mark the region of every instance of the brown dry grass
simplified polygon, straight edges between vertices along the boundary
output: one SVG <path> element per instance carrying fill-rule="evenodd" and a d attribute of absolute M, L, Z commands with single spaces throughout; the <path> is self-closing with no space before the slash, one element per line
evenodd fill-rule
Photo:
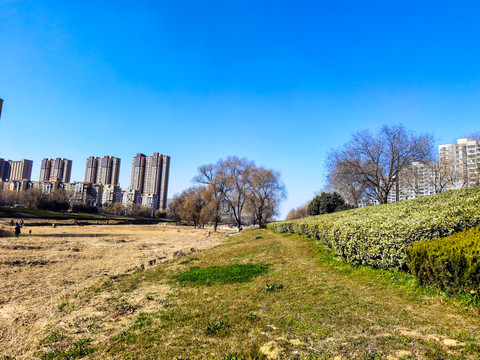
<path fill-rule="evenodd" d="M 223 236 L 221 232 L 207 238 L 207 231 L 185 227 L 176 227 L 168 225 L 121 225 L 63 226 L 57 220 L 57 228 L 34 226 L 24 227 L 20 238 L 9 237 L 0 239 L 0 339 L 0 357 L 14 356 L 24 358 L 34 357 L 32 350 L 45 335 L 45 329 L 59 317 L 59 311 L 64 311 L 65 301 L 95 284 L 99 278 L 128 273 L 142 265 L 148 268 L 150 260 L 156 260 L 157 264 L 172 258 L 175 252 L 190 253 L 192 248 L 198 250 L 213 247 Z M 167 286 L 156 286 L 154 292 L 159 296 L 168 291 Z M 84 312 L 91 317 L 92 309 L 87 307 Z M 64 316 L 62 321 L 76 322 Z M 97 302 L 102 304 L 101 297 L 109 295 L 102 294 Z M 139 297 L 145 297 L 144 293 L 135 293 Z"/>

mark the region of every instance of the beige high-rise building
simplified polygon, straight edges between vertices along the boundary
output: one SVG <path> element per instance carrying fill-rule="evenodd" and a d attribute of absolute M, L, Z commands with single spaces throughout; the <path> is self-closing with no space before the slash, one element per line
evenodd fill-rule
<path fill-rule="evenodd" d="M 43 158 L 41 165 L 39 181 L 53 181 L 58 178 L 61 182 L 66 183 L 70 182 L 71 171 L 72 165 L 72 161 L 67 159 L 61 158 L 51 159 Z"/>
<path fill-rule="evenodd" d="M 102 198 L 101 203 L 103 206 L 112 204 L 120 201 L 120 198 L 121 190 L 119 185 L 104 185 L 102 191 L 101 200 Z"/>
<path fill-rule="evenodd" d="M 7 160 L 9 164 L 10 170 L 9 168 L 9 173 L 8 180 L 12 181 L 27 180 L 31 180 L 31 174 L 33 165 L 33 161 L 24 159 L 19 161 L 15 161 Z"/>
<path fill-rule="evenodd" d="M 170 157 L 158 153 L 154 153 L 153 156 L 146 156 L 143 154 L 139 153 L 133 158 L 132 165 L 131 180 L 130 189 L 138 191 L 143 194 L 148 194 L 156 199 L 151 202 L 155 209 L 166 209 L 169 177 Z"/>
<path fill-rule="evenodd" d="M 85 172 L 85 177 L 83 181 L 97 184 L 108 185 L 119 185 L 119 175 L 121 159 L 114 157 L 110 156 L 106 156 L 102 158 L 92 156 L 87 158 Z"/>

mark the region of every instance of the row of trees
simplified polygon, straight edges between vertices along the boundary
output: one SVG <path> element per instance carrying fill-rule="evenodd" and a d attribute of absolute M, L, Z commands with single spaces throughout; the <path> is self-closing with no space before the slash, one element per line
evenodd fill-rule
<path fill-rule="evenodd" d="M 51 194 L 45 194 L 39 189 L 28 189 L 25 191 L 0 191 L 0 206 L 11 206 L 19 204 L 27 208 L 34 208 L 55 211 L 65 211 L 71 208 L 73 212 L 92 213 L 98 213 L 99 209 L 95 206 L 89 206 L 75 200 L 63 189 L 57 189 Z M 132 204 L 125 206 L 120 203 L 114 203 L 100 207 L 100 212 L 113 215 L 127 215 L 138 217 L 152 217 L 152 208 L 138 204 Z M 167 211 L 156 211 L 153 215 L 159 218 L 163 218 L 167 217 Z"/>
<path fill-rule="evenodd" d="M 59 189 L 52 193 L 51 195 L 43 194 L 40 189 L 30 189 L 21 192 L 15 191 L 4 191 L 0 188 L 0 206 L 12 206 L 17 204 L 21 204 L 27 208 L 36 208 L 46 210 L 58 211 L 67 210 L 70 208 L 70 199 L 67 193 L 63 189 Z"/>
<path fill-rule="evenodd" d="M 194 179 L 196 185 L 175 196 L 169 206 L 169 211 L 172 217 L 177 221 L 181 219 L 191 221 L 196 225 L 208 222 L 213 222 L 215 232 L 222 218 L 231 216 L 239 228 L 244 223 L 258 224 L 261 228 L 277 214 L 279 202 L 286 197 L 285 187 L 276 171 L 256 166 L 254 162 L 243 158 L 229 157 L 225 160 L 220 159 L 214 164 L 201 165 L 198 170 L 198 174 Z"/>

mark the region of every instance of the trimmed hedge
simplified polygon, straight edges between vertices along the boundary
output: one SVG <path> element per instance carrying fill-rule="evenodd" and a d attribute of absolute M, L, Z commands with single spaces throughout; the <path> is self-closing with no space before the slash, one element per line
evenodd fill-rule
<path fill-rule="evenodd" d="M 480 225 L 480 186 L 472 188 L 448 191 L 441 194 L 377 206 L 363 208 L 287 221 L 267 224 L 269 228 L 281 232 L 289 232 L 320 240 L 341 256 L 351 263 L 368 265 L 378 268 L 403 269 L 408 271 L 406 249 L 416 242 L 425 241 L 447 236 Z"/>
<path fill-rule="evenodd" d="M 452 235 L 448 237 L 427 242 L 424 241 L 413 244 L 412 248 L 407 249 L 407 253 L 409 258 L 409 267 L 412 274 L 416 277 L 419 284 L 426 286 L 433 286 L 451 294 L 457 294 L 467 292 L 474 294 L 479 290 L 480 284 L 480 228 L 478 227 Z"/>

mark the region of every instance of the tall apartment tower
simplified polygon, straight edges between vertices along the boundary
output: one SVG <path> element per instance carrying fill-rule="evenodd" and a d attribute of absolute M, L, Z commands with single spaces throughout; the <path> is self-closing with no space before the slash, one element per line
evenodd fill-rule
<path fill-rule="evenodd" d="M 453 170 L 454 176 L 453 188 L 462 188 L 480 185 L 480 142 L 466 138 L 457 139 L 457 144 L 447 144 L 439 145 L 439 163 L 443 165 L 448 166 Z"/>
<path fill-rule="evenodd" d="M 143 193 L 144 182 L 145 168 L 145 163 L 146 157 L 143 153 L 139 153 L 133 158 L 132 165 L 131 176 L 130 189 L 140 191 L 138 192 Z"/>
<path fill-rule="evenodd" d="M 87 158 L 85 172 L 85 182 L 106 185 L 119 185 L 119 175 L 121 159 L 114 157 L 110 156 L 106 156 L 102 158 L 92 156 Z"/>
<path fill-rule="evenodd" d="M 84 181 L 90 183 L 96 183 L 97 176 L 98 162 L 99 158 L 97 157 L 90 156 L 86 161 L 86 165 L 85 172 Z"/>
<path fill-rule="evenodd" d="M 56 180 L 58 177 L 62 183 L 70 183 L 71 170 L 72 166 L 72 161 L 67 159 L 62 158 L 50 159 L 44 158 L 41 163 L 39 182 L 40 181 Z"/>
<path fill-rule="evenodd" d="M 10 166 L 10 168 L 8 180 L 16 180 L 14 181 L 23 180 L 30 180 L 31 178 L 31 174 L 33 165 L 33 161 L 24 159 L 23 159 L 19 161 L 15 161 L 7 160 Z"/>
<path fill-rule="evenodd" d="M 10 164 L 8 160 L 3 160 L 5 159 L 0 158 L 0 181 L 5 181 L 9 178 L 10 172 Z"/>
<path fill-rule="evenodd" d="M 154 152 L 153 156 L 146 156 L 143 154 L 139 153 L 133 158 L 132 165 L 131 180 L 130 189 L 139 191 L 141 193 L 147 195 L 153 195 L 157 200 L 154 204 L 155 209 L 166 209 L 168 188 L 170 158 L 171 157 Z"/>

